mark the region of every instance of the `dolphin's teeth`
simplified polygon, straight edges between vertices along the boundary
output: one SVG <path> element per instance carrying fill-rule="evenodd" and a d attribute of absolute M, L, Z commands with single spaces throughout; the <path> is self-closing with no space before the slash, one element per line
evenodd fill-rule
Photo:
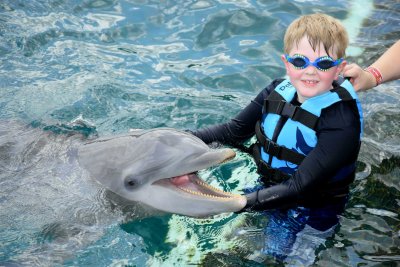
<path fill-rule="evenodd" d="M 229 192 L 229 196 L 218 196 L 207 194 L 206 194 L 196 191 L 181 187 L 177 187 L 181 190 L 191 194 L 198 195 L 204 197 L 214 198 L 224 200 L 229 200 L 234 197 L 238 197 L 237 195 L 231 194 Z M 221 191 L 220 189 L 219 191 Z"/>
<path fill-rule="evenodd" d="M 240 197 L 240 195 L 235 194 L 228 192 L 226 192 L 210 185 L 200 180 L 195 180 L 194 182 L 201 186 L 202 186 L 211 190 L 217 193 L 218 193 L 222 195 L 213 195 L 204 193 L 197 191 L 191 190 L 187 188 L 181 187 L 177 187 L 180 189 L 188 193 L 205 197 L 220 199 L 224 200 L 228 200 L 234 198 Z"/>
<path fill-rule="evenodd" d="M 226 192 L 218 188 L 212 186 L 200 180 L 196 180 L 195 182 L 200 185 L 208 188 L 214 190 L 212 191 L 217 191 L 217 192 L 225 195 L 225 197 L 234 197 L 238 196 L 229 192 Z"/>
<path fill-rule="evenodd" d="M 203 198 L 209 198 L 228 201 L 234 199 L 241 199 L 242 197 L 241 195 L 228 192 L 226 192 L 207 183 L 199 178 L 194 172 L 190 174 L 182 175 L 156 181 L 160 184 L 163 181 L 169 181 L 174 187 L 178 188 L 183 191 L 190 194 L 200 196 Z"/>

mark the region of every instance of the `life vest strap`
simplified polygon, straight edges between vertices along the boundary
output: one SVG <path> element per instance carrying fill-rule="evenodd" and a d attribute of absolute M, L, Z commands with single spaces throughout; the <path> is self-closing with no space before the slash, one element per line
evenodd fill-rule
<path fill-rule="evenodd" d="M 298 165 L 304 160 L 305 156 L 305 155 L 299 153 L 293 150 L 287 148 L 278 144 L 267 137 L 263 134 L 260 121 L 258 121 L 255 128 L 255 131 L 257 139 L 264 151 L 264 152 L 281 160 L 285 160 L 295 164 Z"/>
<path fill-rule="evenodd" d="M 257 166 L 258 173 L 262 176 L 262 181 L 267 184 L 270 183 L 280 183 L 290 178 L 291 176 L 277 169 L 270 167 L 262 158 L 260 152 L 260 148 L 259 144 L 254 144 L 252 150 L 253 148 L 253 157 Z"/>
<path fill-rule="evenodd" d="M 299 122 L 304 125 L 311 129 L 315 130 L 319 117 L 304 109 L 298 106 L 296 106 L 283 100 L 272 100 L 268 98 L 264 100 L 264 106 L 263 111 L 266 113 L 271 113 L 286 117 Z"/>
<path fill-rule="evenodd" d="M 329 91 L 336 93 L 337 93 L 340 99 L 344 101 L 350 101 L 354 100 L 354 99 L 348 91 L 344 88 L 340 86 L 338 86 L 333 89 Z"/>

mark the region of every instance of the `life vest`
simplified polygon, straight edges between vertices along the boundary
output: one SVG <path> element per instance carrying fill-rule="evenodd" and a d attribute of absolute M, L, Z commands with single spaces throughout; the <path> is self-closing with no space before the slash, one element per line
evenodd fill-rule
<path fill-rule="evenodd" d="M 262 120 L 257 123 L 256 130 L 257 143 L 253 148 L 253 155 L 256 161 L 259 172 L 274 182 L 280 182 L 289 177 L 295 172 L 302 161 L 317 144 L 317 138 L 315 129 L 322 110 L 340 101 L 356 101 L 361 125 L 360 139 L 362 135 L 363 118 L 361 106 L 353 87 L 349 81 L 345 80 L 340 85 L 325 93 L 308 99 L 298 107 L 290 103 L 296 95 L 296 90 L 289 80 L 283 80 L 275 89 L 264 101 Z M 337 181 L 355 171 L 355 163 L 341 169 L 333 179 Z M 282 128 L 282 117 L 287 118 Z"/>

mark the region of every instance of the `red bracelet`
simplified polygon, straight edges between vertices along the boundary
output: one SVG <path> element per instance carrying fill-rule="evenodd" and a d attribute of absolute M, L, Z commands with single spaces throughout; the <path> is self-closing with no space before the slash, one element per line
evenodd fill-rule
<path fill-rule="evenodd" d="M 368 67 L 364 70 L 372 74 L 374 77 L 376 81 L 376 85 L 374 86 L 377 86 L 382 83 L 383 78 L 382 77 L 381 73 L 380 72 L 377 68 L 373 67 L 369 66 L 371 67 Z"/>

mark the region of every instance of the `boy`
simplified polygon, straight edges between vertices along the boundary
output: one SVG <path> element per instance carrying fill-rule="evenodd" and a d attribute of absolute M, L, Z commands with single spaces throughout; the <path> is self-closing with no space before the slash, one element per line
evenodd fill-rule
<path fill-rule="evenodd" d="M 287 30 L 284 39 L 284 53 L 282 57 L 290 81 L 281 79 L 274 80 L 270 85 L 260 92 L 256 98 L 230 122 L 197 131 L 193 133 L 208 144 L 214 141 L 232 145 L 237 145 L 256 134 L 258 142 L 253 148 L 259 171 L 269 188 L 249 194 L 247 208 L 259 210 L 291 207 L 301 205 L 322 206 L 326 201 L 330 202 L 345 198 L 348 192 L 348 186 L 354 180 L 355 164 L 359 151 L 361 127 L 361 111 L 353 89 L 346 80 L 340 87 L 337 80 L 346 63 L 343 59 L 348 42 L 347 33 L 341 24 L 332 17 L 320 13 L 301 17 L 293 22 Z"/>
<path fill-rule="evenodd" d="M 349 186 L 355 178 L 355 165 L 359 150 L 362 125 L 361 109 L 351 84 L 347 81 L 341 83 L 337 81 L 346 63 L 343 59 L 348 42 L 348 36 L 343 26 L 335 19 L 327 15 L 313 14 L 300 17 L 289 25 L 284 38 L 284 54 L 282 58 L 289 80 L 277 79 L 259 93 L 257 97 L 232 120 L 223 124 L 196 131 L 194 134 L 207 143 L 215 141 L 235 146 L 256 135 L 257 143 L 251 148 L 264 184 L 262 188 L 246 194 L 248 201 L 246 210 L 263 210 L 278 209 L 286 213 L 287 208 L 301 207 L 306 223 L 315 229 L 326 230 L 337 222 L 337 213 L 342 212 L 349 190 Z M 317 220 L 312 220 L 312 214 L 324 214 Z"/>
<path fill-rule="evenodd" d="M 300 206 L 323 206 L 327 202 L 342 200 L 347 196 L 349 184 L 353 181 L 355 173 L 355 164 L 359 151 L 361 127 L 361 111 L 353 89 L 347 81 L 340 86 L 337 81 L 346 63 L 343 59 L 348 42 L 347 33 L 341 24 L 332 17 L 320 13 L 301 17 L 288 26 L 284 39 L 284 53 L 282 57 L 290 81 L 281 79 L 275 80 L 266 88 L 243 110 L 230 122 L 197 131 L 193 133 L 207 143 L 218 141 L 226 144 L 237 145 L 256 134 L 258 141 L 252 150 L 260 173 L 269 188 L 249 194 L 247 208 L 259 210 Z"/>

